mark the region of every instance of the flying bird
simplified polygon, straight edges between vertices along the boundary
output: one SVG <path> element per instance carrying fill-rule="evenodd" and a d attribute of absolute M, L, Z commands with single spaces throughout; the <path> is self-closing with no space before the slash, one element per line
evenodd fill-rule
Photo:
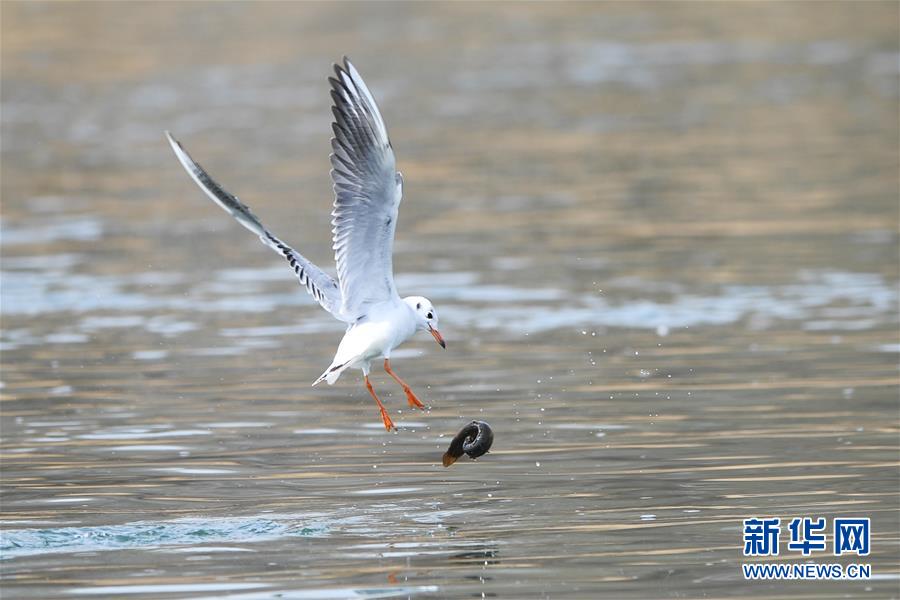
<path fill-rule="evenodd" d="M 384 122 L 372 94 L 352 63 L 345 57 L 342 65 L 334 65 L 334 76 L 329 78 L 333 103 L 331 173 L 335 198 L 332 213 L 333 246 L 337 275 L 336 280 L 269 231 L 247 206 L 217 183 L 167 131 L 166 136 L 179 161 L 197 185 L 217 204 L 287 261 L 300 283 L 317 302 L 335 318 L 348 325 L 331 364 L 312 385 L 325 381 L 332 385 L 349 367 L 362 370 L 365 386 L 377 404 L 385 428 L 390 432 L 395 426 L 369 380 L 372 362 L 382 357 L 384 370 L 401 386 L 411 407 L 425 408 L 407 384 L 391 369 L 390 352 L 419 331 L 427 331 L 443 349 L 447 346 L 438 329 L 438 317 L 432 303 L 423 296 L 400 297 L 394 282 L 392 265 L 393 243 L 404 179 L 396 169 L 395 157 Z"/>

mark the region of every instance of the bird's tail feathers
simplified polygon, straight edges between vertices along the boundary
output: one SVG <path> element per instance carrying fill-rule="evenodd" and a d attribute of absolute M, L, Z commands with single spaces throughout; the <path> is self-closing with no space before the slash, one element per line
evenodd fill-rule
<path fill-rule="evenodd" d="M 327 369 L 311 386 L 315 386 L 325 380 L 329 385 L 333 385 L 337 380 L 345 369 L 349 367 L 349 362 L 341 364 L 334 364 Z"/>

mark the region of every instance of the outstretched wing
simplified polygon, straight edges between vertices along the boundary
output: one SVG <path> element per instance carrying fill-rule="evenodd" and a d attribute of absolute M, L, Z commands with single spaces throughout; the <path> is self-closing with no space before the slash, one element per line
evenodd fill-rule
<path fill-rule="evenodd" d="M 398 297 L 392 270 L 393 241 L 402 193 L 402 177 L 395 169 L 395 158 L 382 117 L 371 94 L 356 69 L 345 56 L 343 64 L 334 66 L 336 76 L 330 79 L 334 114 L 331 165 L 335 199 L 333 212 L 333 245 L 342 300 L 342 313 L 350 319 L 364 315 L 367 305 Z"/>
<path fill-rule="evenodd" d="M 317 266 L 276 237 L 264 227 L 260 220 L 236 197 L 223 188 L 197 163 L 191 157 L 178 142 L 166 131 L 167 139 L 180 162 L 197 185 L 217 204 L 230 214 L 243 226 L 260 237 L 262 242 L 283 256 L 289 263 L 301 283 L 319 304 L 339 320 L 346 320 L 341 314 L 341 293 L 336 281 Z"/>

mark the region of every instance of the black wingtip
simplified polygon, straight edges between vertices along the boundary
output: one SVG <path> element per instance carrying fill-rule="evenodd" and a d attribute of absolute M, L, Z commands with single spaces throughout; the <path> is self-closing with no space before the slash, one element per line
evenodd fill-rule
<path fill-rule="evenodd" d="M 328 80 L 332 88 L 330 91 L 333 100 L 336 105 L 340 97 L 339 92 L 344 93 L 349 93 L 349 90 L 340 79 L 340 70 L 338 73 L 338 78 L 333 77 L 329 77 Z M 337 70 L 341 68 L 336 66 Z"/>
<path fill-rule="evenodd" d="M 352 68 L 352 63 L 347 55 L 343 55 L 341 63 L 333 63 L 333 69 L 339 80 L 345 75 L 349 77 Z"/>
<path fill-rule="evenodd" d="M 340 80 L 345 76 L 349 76 L 349 68 L 346 67 L 345 64 L 337 63 L 333 63 L 333 69 L 338 80 Z M 346 61 L 346 57 L 344 60 Z"/>

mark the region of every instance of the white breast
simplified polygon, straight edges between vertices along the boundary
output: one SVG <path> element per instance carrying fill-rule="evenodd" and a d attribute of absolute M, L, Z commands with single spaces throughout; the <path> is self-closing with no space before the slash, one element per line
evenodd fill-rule
<path fill-rule="evenodd" d="M 347 331 L 340 344 L 333 362 L 337 364 L 366 362 L 385 355 L 414 334 L 416 329 L 414 317 L 405 305 L 379 307 L 371 311 L 367 319 L 353 326 Z"/>

